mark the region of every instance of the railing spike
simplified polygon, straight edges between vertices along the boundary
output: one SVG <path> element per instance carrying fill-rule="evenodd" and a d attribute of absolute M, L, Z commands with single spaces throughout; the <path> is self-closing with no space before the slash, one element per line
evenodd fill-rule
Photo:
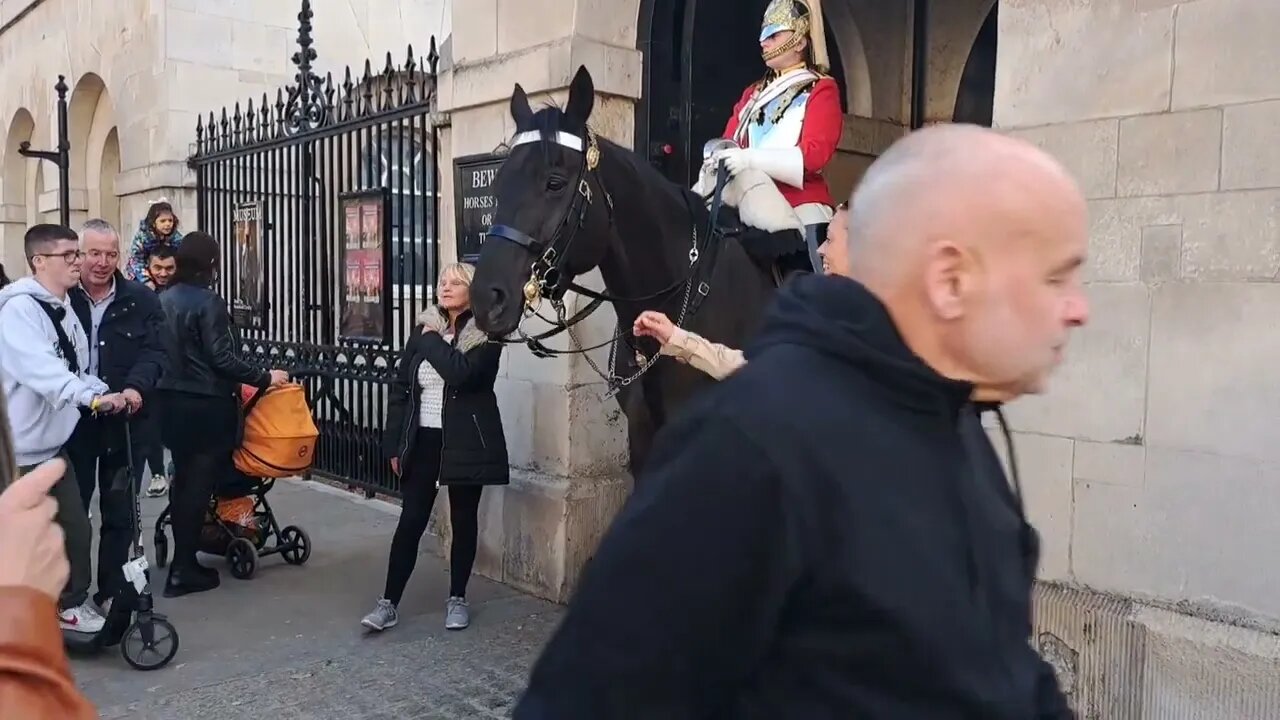
<path fill-rule="evenodd" d="M 272 128 L 269 97 L 265 91 L 262 96 L 259 127 L 260 139 L 264 140 L 270 137 Z"/>

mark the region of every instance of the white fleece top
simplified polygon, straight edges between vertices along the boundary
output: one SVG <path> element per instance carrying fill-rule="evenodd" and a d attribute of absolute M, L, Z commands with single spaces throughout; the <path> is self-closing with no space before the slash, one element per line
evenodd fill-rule
<path fill-rule="evenodd" d="M 85 372 L 90 359 L 88 338 L 67 299 L 59 300 L 33 278 L 26 276 L 0 290 L 0 386 L 4 392 L 14 440 L 15 460 L 21 466 L 35 465 L 54 457 L 70 437 L 79 420 L 79 408 L 89 406 L 95 396 L 109 392 L 106 383 Z M 37 303 L 62 307 L 65 312 L 60 325 L 74 346 L 81 373 L 73 374 L 61 354 L 54 325 Z"/>
<path fill-rule="evenodd" d="M 419 365 L 417 372 L 417 380 L 420 391 L 420 400 L 419 427 L 442 429 L 442 417 L 445 383 L 443 379 L 430 363 L 424 360 Z M 442 334 L 444 340 L 451 343 L 454 337 L 453 333 L 446 332 Z"/>

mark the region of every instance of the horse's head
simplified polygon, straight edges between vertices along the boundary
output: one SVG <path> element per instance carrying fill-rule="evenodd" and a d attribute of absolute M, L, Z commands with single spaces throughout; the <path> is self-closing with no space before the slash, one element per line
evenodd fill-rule
<path fill-rule="evenodd" d="M 597 175 L 601 147 L 587 123 L 594 105 L 594 84 L 586 68 L 580 68 L 572 83 L 566 108 L 547 107 L 534 113 L 524 90 L 517 83 L 509 106 L 517 131 L 495 183 L 497 206 L 495 220 L 481 249 L 472 289 L 472 302 L 477 325 L 493 337 L 507 336 L 518 327 L 525 307 L 535 305 L 544 294 L 558 299 L 572 279 L 595 268 L 605 255 L 611 220 L 608 197 Z"/>

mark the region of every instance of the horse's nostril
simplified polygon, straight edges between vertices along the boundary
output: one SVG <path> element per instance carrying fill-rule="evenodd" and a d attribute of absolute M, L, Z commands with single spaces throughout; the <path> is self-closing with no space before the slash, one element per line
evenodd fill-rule
<path fill-rule="evenodd" d="M 493 305 L 496 308 L 500 308 L 504 307 L 506 300 L 506 294 L 504 290 L 498 287 L 491 288 L 491 292 Z"/>

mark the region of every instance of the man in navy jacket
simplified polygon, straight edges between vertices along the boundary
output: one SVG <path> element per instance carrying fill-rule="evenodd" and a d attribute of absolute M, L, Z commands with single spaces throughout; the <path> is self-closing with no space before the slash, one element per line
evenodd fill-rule
<path fill-rule="evenodd" d="M 128 403 L 130 415 L 100 416 L 84 413 L 68 447 L 87 509 L 97 488 L 100 494 L 101 525 L 98 558 L 98 590 L 93 599 L 103 609 L 123 581 L 122 565 L 127 561 L 131 537 L 131 516 L 149 438 L 145 435 L 151 426 L 146 398 L 164 371 L 167 362 L 161 339 L 163 313 L 157 294 L 141 283 L 125 279 L 119 270 L 120 244 L 118 233 L 108 222 L 96 219 L 86 222 L 80 234 L 84 262 L 80 286 L 71 291 L 72 307 L 89 337 L 90 351 L 89 372 L 104 381 L 113 392 L 121 392 Z M 133 459 L 133 482 L 117 483 L 127 463 L 125 421 L 130 425 Z"/>

